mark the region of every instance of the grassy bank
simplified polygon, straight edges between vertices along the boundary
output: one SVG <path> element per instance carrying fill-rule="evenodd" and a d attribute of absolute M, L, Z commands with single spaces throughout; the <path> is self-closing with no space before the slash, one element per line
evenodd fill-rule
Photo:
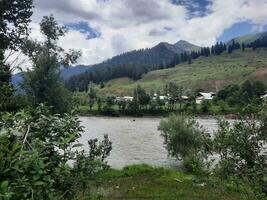
<path fill-rule="evenodd" d="M 222 182 L 213 178 L 208 180 L 201 180 L 192 175 L 188 175 L 183 173 L 172 170 L 161 168 L 155 168 L 145 165 L 136 165 L 127 167 L 121 170 L 117 170 L 111 169 L 97 175 L 95 182 L 92 182 L 90 190 L 83 191 L 77 194 L 76 200 L 103 199 L 111 200 L 112 199 L 155 199 L 170 200 L 174 199 L 185 200 L 251 200 L 257 199 L 255 197 L 249 188 L 244 186 L 238 185 L 228 182 Z"/>

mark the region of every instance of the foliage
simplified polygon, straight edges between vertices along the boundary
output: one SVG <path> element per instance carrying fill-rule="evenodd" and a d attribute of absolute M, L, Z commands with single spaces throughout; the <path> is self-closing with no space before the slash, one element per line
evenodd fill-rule
<path fill-rule="evenodd" d="M 256 101 L 259 103 L 261 95 L 265 93 L 266 88 L 265 84 L 259 81 L 256 81 L 252 82 L 248 80 L 247 80 L 240 85 L 242 86 L 236 85 L 229 85 L 223 89 L 219 91 L 217 96 L 218 100 L 222 100 L 233 106 L 234 105 L 244 106 L 252 103 Z"/>
<path fill-rule="evenodd" d="M 164 139 L 164 143 L 169 155 L 178 159 L 184 161 L 183 164 L 186 169 L 191 172 L 200 172 L 201 168 L 197 165 L 202 165 L 203 153 L 206 151 L 209 135 L 202 131 L 196 121 L 187 117 L 183 115 L 175 116 L 177 115 L 171 115 L 167 120 L 163 120 L 160 122 L 159 129 L 161 131 L 161 135 Z M 194 162 L 192 166 L 192 159 L 194 159 Z"/>
<path fill-rule="evenodd" d="M 53 107 L 55 113 L 61 113 L 68 112 L 70 108 L 70 95 L 61 82 L 59 76 L 59 72 L 61 65 L 66 66 L 72 63 L 75 63 L 81 53 L 73 50 L 66 52 L 60 47 L 57 44 L 58 39 L 65 34 L 66 30 L 65 27 L 60 26 L 55 20 L 53 16 L 46 17 L 43 18 L 40 24 L 41 33 L 46 37 L 44 42 L 31 41 L 31 40 L 26 41 L 24 46 L 23 51 L 31 60 L 33 64 L 33 69 L 28 71 L 24 75 L 24 79 L 22 83 L 22 87 L 27 95 L 32 105 L 35 106 L 41 103 L 47 103 L 48 105 Z"/>
<path fill-rule="evenodd" d="M 93 178 L 93 174 L 108 167 L 105 160 L 111 150 L 111 143 L 106 135 L 102 142 L 98 144 L 96 140 L 89 141 L 90 153 L 87 157 L 84 151 L 78 151 L 77 147 L 82 146 L 76 142 L 83 130 L 79 123 L 78 118 L 72 114 L 56 115 L 51 115 L 51 111 L 46 106 L 42 105 L 31 112 L 22 111 L 14 115 L 6 114 L 1 117 L 0 128 L 0 196 L 6 199 L 54 199 L 67 198 L 72 196 L 79 186 L 81 184 L 85 185 L 84 180 Z M 67 163 L 71 160 L 74 164 L 73 168 Z M 79 167 L 83 163 L 87 163 L 85 168 Z"/>
<path fill-rule="evenodd" d="M 0 37 L 0 49 L 3 50 L 9 49 L 13 49 L 15 50 L 18 46 L 22 44 L 23 40 L 28 34 L 29 29 L 28 28 L 28 24 L 29 24 L 32 13 L 31 8 L 32 10 L 32 0 L 19 0 L 21 1 L 13 0 L 2 0 L 0 3 L 0 19 L 1 17 L 0 28 L 1 32 Z"/>
<path fill-rule="evenodd" d="M 88 95 L 88 102 L 90 109 L 91 111 L 92 109 L 92 108 L 97 99 L 97 92 L 94 84 L 92 83 L 90 83 L 88 87 L 88 93 L 87 91 Z"/>
<path fill-rule="evenodd" d="M 266 110 L 264 110 L 257 119 L 244 119 L 237 121 L 232 124 L 224 120 L 219 119 L 218 123 L 219 125 L 218 130 L 211 135 L 196 125 L 194 121 L 184 116 L 171 116 L 166 120 L 162 120 L 159 127 L 162 133 L 166 147 L 170 156 L 180 159 L 182 159 L 184 167 L 198 175 L 210 173 L 220 177 L 223 180 L 232 180 L 237 179 L 249 184 L 260 197 L 264 194 L 266 195 L 267 182 L 266 176 L 267 170 L 266 165 L 267 157 L 265 149 L 267 143 L 266 124 Z M 211 156 L 215 156 L 217 159 L 211 159 Z M 212 168 L 209 166 L 215 166 Z"/>
<path fill-rule="evenodd" d="M 215 172 L 222 177 L 225 178 L 233 176 L 239 177 L 249 181 L 251 185 L 256 187 L 260 186 L 260 191 L 266 193 L 266 188 L 267 184 L 266 179 L 266 154 L 264 151 L 267 140 L 265 126 L 265 122 L 261 121 L 259 122 L 253 119 L 249 120 L 243 120 L 236 122 L 231 126 L 229 122 L 222 120 L 219 121 L 219 129 L 215 133 L 213 141 L 213 153 L 220 155 L 220 159 L 215 169 Z"/>
<path fill-rule="evenodd" d="M 0 49 L 0 112 L 7 111 L 11 111 L 14 106 L 14 97 L 13 99 L 14 89 L 10 83 L 11 79 L 11 70 L 12 72 L 11 66 L 7 62 L 11 55 L 20 48 L 23 41 L 28 35 L 28 30 L 29 32 L 28 26 L 32 13 L 31 8 L 32 10 L 32 0 L 23 0 L 19 1 L 15 0 L 2 0 L 0 3 Z"/>

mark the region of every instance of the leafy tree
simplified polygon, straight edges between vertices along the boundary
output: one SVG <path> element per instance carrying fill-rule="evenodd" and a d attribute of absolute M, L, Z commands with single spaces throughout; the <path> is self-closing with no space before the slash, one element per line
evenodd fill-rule
<path fill-rule="evenodd" d="M 168 96 L 168 105 L 170 110 L 174 110 L 174 107 L 176 99 L 179 95 L 180 93 L 179 86 L 174 82 L 170 82 L 168 83 L 167 83 L 165 87 L 166 87 L 165 92 L 166 92 L 166 96 Z"/>
<path fill-rule="evenodd" d="M 28 26 L 32 13 L 31 8 L 32 10 L 32 0 L 2 0 L 0 3 L 0 64 L 0 111 L 11 110 L 12 108 L 12 97 L 14 90 L 10 82 L 11 74 L 11 66 L 6 62 L 12 54 L 20 48 L 23 41 L 28 35 L 28 30 L 29 32 Z"/>
<path fill-rule="evenodd" d="M 208 140 L 209 135 L 202 131 L 199 126 L 194 119 L 189 118 L 183 115 L 176 116 L 172 114 L 169 118 L 161 121 L 159 127 L 160 132 L 161 130 L 161 135 L 164 139 L 164 143 L 167 150 L 168 151 L 168 155 L 174 157 L 179 160 L 182 160 L 184 166 L 188 171 L 193 172 L 200 172 L 204 166 L 202 165 L 203 161 L 204 152 L 206 152 L 206 144 Z"/>
<path fill-rule="evenodd" d="M 92 108 L 96 101 L 97 97 L 97 92 L 95 87 L 93 83 L 90 83 L 88 87 L 88 101 L 90 109 L 91 111 L 92 109 Z"/>
<path fill-rule="evenodd" d="M 252 83 L 253 87 L 252 85 L 254 93 L 257 97 L 259 97 L 265 93 L 267 88 L 265 84 L 259 81 L 256 81 Z"/>
<path fill-rule="evenodd" d="M 208 113 L 210 110 L 211 105 L 209 101 L 208 100 L 204 100 L 203 102 L 202 100 L 201 107 L 201 112 L 204 113 Z"/>
<path fill-rule="evenodd" d="M 59 71 L 61 66 L 67 66 L 71 63 L 75 63 L 79 56 L 80 56 L 80 52 L 72 50 L 66 52 L 61 48 L 57 44 L 58 39 L 66 33 L 66 29 L 58 24 L 55 20 L 53 16 L 51 16 L 43 18 L 40 24 L 41 33 L 45 36 L 45 42 L 39 42 L 28 40 L 25 44 L 23 48 L 24 53 L 29 56 L 33 64 L 33 69 L 27 71 L 24 75 L 24 80 L 22 84 L 22 87 L 25 91 L 31 103 L 35 106 L 41 103 L 47 103 L 47 105 L 52 106 L 54 110 L 54 112 L 61 113 L 68 111 L 70 107 L 70 96 L 68 92 L 64 87 L 60 80 L 59 75 Z"/>
<path fill-rule="evenodd" d="M 134 98 L 137 102 L 139 105 L 144 107 L 148 105 L 150 101 L 150 97 L 143 88 L 139 85 L 138 85 L 135 90 L 134 93 Z"/>
<path fill-rule="evenodd" d="M 97 102 L 98 112 L 101 112 L 102 110 L 102 106 L 103 102 L 102 98 L 98 96 L 97 98 Z"/>
<path fill-rule="evenodd" d="M 104 110 L 108 112 L 111 112 L 115 103 L 115 97 L 112 95 L 108 94 L 105 99 L 105 101 Z"/>
<path fill-rule="evenodd" d="M 259 120 L 251 119 L 253 120 L 241 120 L 236 122 L 231 126 L 229 122 L 222 120 L 219 121 L 219 127 L 217 132 L 215 132 L 214 138 L 212 142 L 213 144 L 213 153 L 217 153 L 220 155 L 220 159 L 215 170 L 217 174 L 225 178 L 227 177 L 236 176 L 249 181 L 252 186 L 258 190 L 259 188 L 263 192 L 267 193 L 266 187 L 267 183 L 265 179 L 266 179 L 266 155 L 264 155 L 264 145 L 267 141 L 265 126 L 265 122 L 263 121 L 264 117 Z"/>

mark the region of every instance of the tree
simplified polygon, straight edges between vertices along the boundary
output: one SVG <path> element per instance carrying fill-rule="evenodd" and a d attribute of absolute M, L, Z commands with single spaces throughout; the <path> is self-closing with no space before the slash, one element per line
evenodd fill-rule
<path fill-rule="evenodd" d="M 76 62 L 80 55 L 80 51 L 69 50 L 69 52 L 65 52 L 62 48 L 57 45 L 57 42 L 60 37 L 64 36 L 67 30 L 63 27 L 58 24 L 52 15 L 50 16 L 45 16 L 42 20 L 40 24 L 41 33 L 45 36 L 45 42 L 40 42 L 28 40 L 24 43 L 23 51 L 31 60 L 33 65 L 33 69 L 27 71 L 24 75 L 24 80 L 22 83 L 22 87 L 25 91 L 28 98 L 32 105 L 35 106 L 41 103 L 45 103 L 48 105 L 53 107 L 54 112 L 61 113 L 69 111 L 71 101 L 70 100 L 70 96 L 68 92 L 64 87 L 60 80 L 59 71 L 61 66 L 68 66 L 68 65 Z"/>
<path fill-rule="evenodd" d="M 202 166 L 203 160 L 203 156 L 205 152 L 205 147 L 207 140 L 208 135 L 201 129 L 196 121 L 183 115 L 171 115 L 169 118 L 161 121 L 158 129 L 161 131 L 161 136 L 163 137 L 165 146 L 168 152 L 168 155 L 182 161 L 182 163 L 188 172 L 197 172 L 202 171 L 203 165 Z"/>
<path fill-rule="evenodd" d="M 192 64 L 192 58 L 190 54 L 188 57 L 188 63 L 189 65 Z"/>
<path fill-rule="evenodd" d="M 90 109 L 91 111 L 93 106 L 94 105 L 97 98 L 97 92 L 94 84 L 92 83 L 90 83 L 88 87 L 88 101 Z"/>
<path fill-rule="evenodd" d="M 11 75 L 11 66 L 6 62 L 12 54 L 20 48 L 23 41 L 28 35 L 28 30 L 29 32 L 28 26 L 32 13 L 31 8 L 32 10 L 32 0 L 2 0 L 0 3 L 0 112 L 7 110 L 12 109 L 12 105 L 10 105 L 12 100 L 12 96 L 15 91 L 10 83 Z M 4 54 L 7 53 L 7 56 Z"/>
<path fill-rule="evenodd" d="M 219 120 L 219 126 L 218 131 L 214 132 L 214 137 L 212 141 L 212 154 L 216 154 L 220 155 L 220 159 L 214 171 L 218 175 L 224 178 L 233 176 L 248 180 L 251 185 L 257 189 L 261 189 L 261 192 L 267 192 L 266 187 L 267 183 L 265 179 L 266 179 L 266 155 L 263 154 L 265 148 L 264 145 L 267 141 L 266 132 L 266 113 L 264 112 L 262 113 L 264 114 L 257 119 L 244 120 L 244 119 L 238 121 L 233 124 L 223 120 Z"/>
<path fill-rule="evenodd" d="M 206 113 L 208 113 L 210 111 L 210 107 L 211 105 L 209 101 L 208 100 L 204 100 L 203 102 L 202 100 L 201 107 L 201 112 Z"/>
<path fill-rule="evenodd" d="M 135 90 L 134 95 L 135 93 L 134 97 L 139 105 L 143 107 L 145 107 L 149 104 L 150 100 L 150 97 L 143 88 L 139 85 L 138 85 Z"/>
<path fill-rule="evenodd" d="M 105 99 L 105 106 L 104 107 L 105 111 L 110 112 L 112 111 L 112 108 L 115 103 L 115 97 L 112 95 L 108 94 Z"/>
<path fill-rule="evenodd" d="M 245 45 L 243 41 L 242 44 L 242 51 L 245 51 Z"/>

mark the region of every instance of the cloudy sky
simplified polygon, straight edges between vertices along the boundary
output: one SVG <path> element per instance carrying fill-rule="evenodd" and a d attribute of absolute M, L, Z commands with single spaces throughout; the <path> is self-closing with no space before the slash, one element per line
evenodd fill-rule
<path fill-rule="evenodd" d="M 83 54 L 78 64 L 92 64 L 100 62 L 115 55 L 131 50 L 135 49 L 151 47 L 160 42 L 165 42 L 174 43 L 181 39 L 186 40 L 192 43 L 203 46 L 211 45 L 217 41 L 226 41 L 231 38 L 239 35 L 258 32 L 267 30 L 267 0 L 34 0 L 34 12 L 31 25 L 32 30 L 31 37 L 38 40 L 42 38 L 39 32 L 39 23 L 43 16 L 53 14 L 59 23 L 68 27 L 69 31 L 66 36 L 60 40 L 60 45 L 67 49 L 72 48 L 81 50 Z"/>

